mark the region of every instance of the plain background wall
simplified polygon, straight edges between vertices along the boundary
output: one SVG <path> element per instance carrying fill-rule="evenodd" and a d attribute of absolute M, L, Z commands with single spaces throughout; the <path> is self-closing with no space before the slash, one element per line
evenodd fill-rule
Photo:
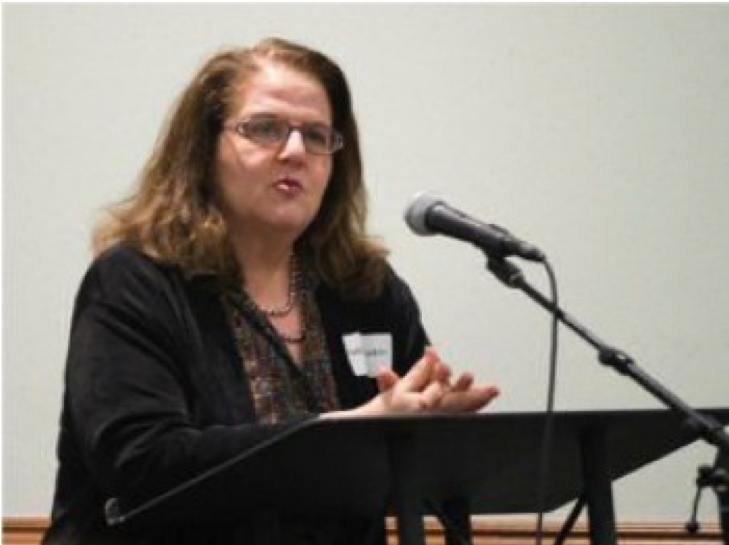
<path fill-rule="evenodd" d="M 401 220 L 402 210 L 416 190 L 433 189 L 473 215 L 503 225 L 546 250 L 558 273 L 562 305 L 605 338 L 630 352 L 644 368 L 696 406 L 726 406 L 729 389 L 729 245 L 726 240 L 729 199 L 729 7 L 725 5 L 209 5 L 3 5 L 4 194 L 3 515 L 45 515 L 50 507 L 55 467 L 54 450 L 70 314 L 75 291 L 90 258 L 88 233 L 103 206 L 125 196 L 148 154 L 171 104 L 204 60 L 221 46 L 250 44 L 268 35 L 282 35 L 323 50 L 340 62 L 349 76 L 359 120 L 371 199 L 371 226 L 392 248 L 392 261 L 418 295 L 434 343 L 457 369 L 473 369 L 481 381 L 498 383 L 504 392 L 492 411 L 540 411 L 545 403 L 549 323 L 545 313 L 483 272 L 483 257 L 471 247 L 442 238 L 415 238 Z M 617 484 L 616 499 L 619 520 L 684 520 L 690 508 L 696 466 L 714 459 L 710 448 L 695 445 Z M 560 409 L 653 408 L 659 404 L 632 383 L 596 363 L 593 351 L 567 331 L 562 334 L 557 405 Z M 544 272 L 530 264 L 523 268 L 531 281 L 544 289 Z M 706 498 L 701 518 L 716 521 L 714 499 Z"/>

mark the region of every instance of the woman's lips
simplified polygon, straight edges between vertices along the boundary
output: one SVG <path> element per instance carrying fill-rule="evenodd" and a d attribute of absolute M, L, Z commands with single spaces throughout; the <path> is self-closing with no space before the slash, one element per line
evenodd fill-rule
<path fill-rule="evenodd" d="M 297 194 L 303 190 L 303 185 L 298 179 L 285 177 L 280 179 L 276 181 L 274 185 L 276 189 L 289 195 Z"/>

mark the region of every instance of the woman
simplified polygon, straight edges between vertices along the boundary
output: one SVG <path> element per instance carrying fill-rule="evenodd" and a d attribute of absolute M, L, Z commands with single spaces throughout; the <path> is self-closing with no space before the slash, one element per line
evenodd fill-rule
<path fill-rule="evenodd" d="M 385 251 L 365 234 L 366 203 L 356 125 L 347 84 L 339 67 L 322 54 L 284 40 L 268 39 L 252 48 L 219 53 L 202 68 L 181 98 L 156 149 L 143 172 L 138 193 L 117 208 L 95 238 L 97 256 L 82 282 L 73 317 L 58 454 L 60 461 L 52 521 L 45 543 L 248 543 L 260 538 L 262 523 L 256 513 L 237 513 L 234 520 L 200 505 L 195 516 L 128 529 L 109 528 L 104 521 L 104 504 L 112 496 L 136 506 L 308 418 L 477 411 L 498 394 L 495 387 L 477 387 L 468 373 L 451 382 L 449 369 L 430 348 L 411 292 L 387 265 Z M 278 543 L 382 544 L 384 537 L 381 520 L 308 520 L 280 514 Z M 392 339 L 392 368 L 381 368 L 374 381 L 352 364 L 354 355 L 345 348 L 345 337 L 363 339 L 376 332 Z"/>

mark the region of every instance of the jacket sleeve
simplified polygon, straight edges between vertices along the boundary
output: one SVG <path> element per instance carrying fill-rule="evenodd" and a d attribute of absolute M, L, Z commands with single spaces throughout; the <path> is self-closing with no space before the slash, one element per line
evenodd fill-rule
<path fill-rule="evenodd" d="M 294 423 L 281 426 L 243 425 L 198 427 L 191 416 L 192 386 L 186 363 L 191 354 L 190 332 L 174 292 L 175 287 L 162 270 L 144 258 L 129 251 L 99 261 L 91 268 L 82 285 L 75 308 L 66 371 L 66 394 L 74 435 L 84 462 L 103 496 L 120 498 L 133 506 L 179 484 L 275 435 Z"/>

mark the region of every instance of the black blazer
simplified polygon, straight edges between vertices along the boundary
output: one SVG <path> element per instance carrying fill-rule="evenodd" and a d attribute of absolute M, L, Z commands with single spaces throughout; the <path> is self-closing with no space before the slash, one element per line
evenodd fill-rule
<path fill-rule="evenodd" d="M 203 505 L 199 506 L 199 521 L 188 517 L 173 526 L 160 525 L 129 533 L 107 527 L 102 512 L 106 500 L 114 496 L 133 504 L 152 497 L 236 455 L 295 423 L 264 427 L 256 423 L 249 386 L 212 277 L 186 278 L 178 268 L 161 266 L 130 247 L 119 246 L 98 257 L 83 279 L 74 310 L 65 377 L 65 387 L 58 445 L 59 463 L 51 526 L 44 543 L 102 544 L 109 543 L 248 543 L 242 536 L 255 531 L 246 514 L 233 520 L 220 520 Z M 342 336 L 354 332 L 389 332 L 393 339 L 393 368 L 402 375 L 422 356 L 427 340 L 417 304 L 406 284 L 391 270 L 383 293 L 367 303 L 348 301 L 321 283 L 315 294 L 324 326 L 342 408 L 356 407 L 377 394 L 375 380 L 356 376 L 345 353 Z M 337 521 L 339 527 L 326 543 L 347 545 L 384 543 L 382 521 Z"/>

